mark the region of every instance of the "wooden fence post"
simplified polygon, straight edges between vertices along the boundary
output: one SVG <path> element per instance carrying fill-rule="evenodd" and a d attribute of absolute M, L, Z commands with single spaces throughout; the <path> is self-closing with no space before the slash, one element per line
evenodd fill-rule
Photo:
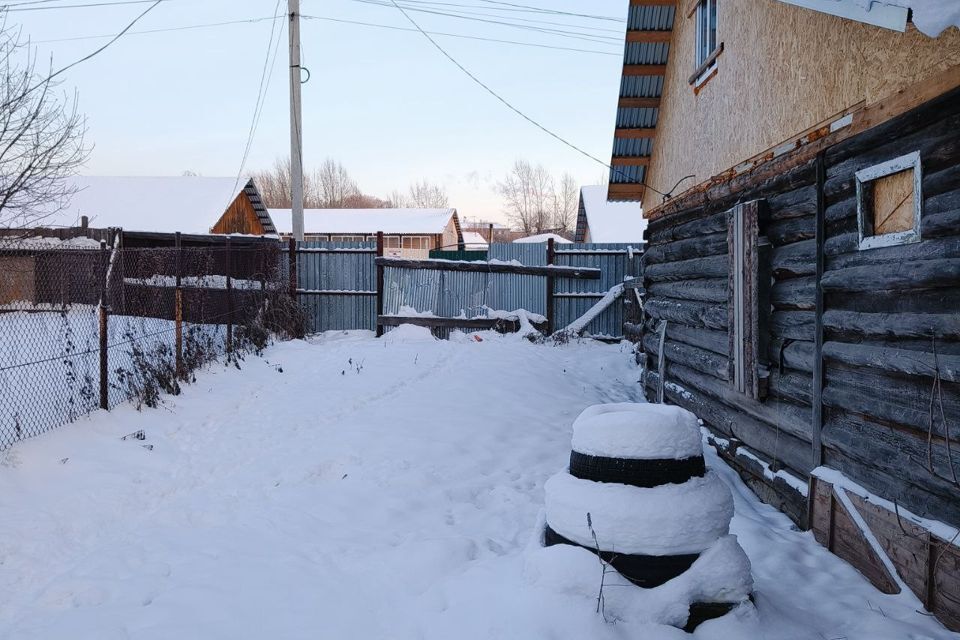
<path fill-rule="evenodd" d="M 380 338 L 383 334 L 383 327 L 380 323 L 379 317 L 383 315 L 384 279 L 384 268 L 381 264 L 377 263 L 376 268 L 376 313 L 377 317 L 376 326 L 376 336 Z M 377 257 L 380 258 L 384 256 L 384 236 L 382 231 L 377 231 Z"/>
<path fill-rule="evenodd" d="M 546 307 L 547 329 L 547 334 L 551 335 L 554 331 L 554 276 L 548 275 L 546 281 Z M 547 265 L 552 265 L 554 261 L 554 238 L 547 239 L 546 258 Z"/>
<path fill-rule="evenodd" d="M 226 348 L 229 359 L 233 351 L 233 316 L 232 283 L 232 245 L 229 235 L 226 240 L 226 252 L 225 261 L 226 283 L 227 313 Z"/>
<path fill-rule="evenodd" d="M 108 362 L 108 318 L 106 294 L 107 288 L 107 274 L 109 261 L 107 257 L 106 241 L 101 240 L 100 247 L 100 293 L 99 316 L 99 351 L 100 381 L 99 390 L 100 409 L 109 409 Z"/>
<path fill-rule="evenodd" d="M 183 364 L 183 329 L 182 325 L 183 317 L 182 283 L 182 247 L 181 232 L 175 232 L 175 267 L 176 271 L 175 276 L 176 280 L 175 297 L 175 342 L 176 374 L 179 379 L 183 379 L 185 374 Z"/>

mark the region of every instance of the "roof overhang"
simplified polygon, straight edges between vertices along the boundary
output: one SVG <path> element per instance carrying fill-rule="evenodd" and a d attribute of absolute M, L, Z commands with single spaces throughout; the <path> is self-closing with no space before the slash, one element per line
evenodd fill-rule
<path fill-rule="evenodd" d="M 608 199 L 622 201 L 641 201 L 644 194 L 644 185 L 653 147 L 676 10 L 675 0 L 630 0 L 622 72 L 611 163 Z"/>
<path fill-rule="evenodd" d="M 907 8 L 874 1 L 866 8 L 852 0 L 779 0 L 785 3 L 868 24 L 901 32 L 905 32 L 909 12 Z"/>

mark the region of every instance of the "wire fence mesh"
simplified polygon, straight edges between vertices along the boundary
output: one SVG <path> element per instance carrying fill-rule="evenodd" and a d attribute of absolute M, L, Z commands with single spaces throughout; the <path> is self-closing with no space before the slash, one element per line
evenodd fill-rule
<path fill-rule="evenodd" d="M 7 239 L 0 243 L 0 433 L 0 449 L 76 419 L 100 407 L 110 408 L 131 400 L 139 405 L 156 406 L 162 393 L 177 393 L 199 367 L 214 360 L 238 361 L 250 352 L 258 352 L 275 336 L 301 335 L 304 315 L 288 293 L 286 264 L 278 245 L 127 249 L 100 247 L 97 242 L 59 243 L 56 247 L 29 240 Z"/>

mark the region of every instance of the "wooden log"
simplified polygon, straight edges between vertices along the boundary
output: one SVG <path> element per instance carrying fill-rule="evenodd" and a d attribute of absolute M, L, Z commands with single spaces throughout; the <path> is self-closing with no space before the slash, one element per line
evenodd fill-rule
<path fill-rule="evenodd" d="M 645 305 L 645 312 L 653 318 L 675 322 L 694 327 L 703 327 L 711 329 L 727 329 L 727 310 L 725 305 L 713 305 L 705 303 L 685 301 L 669 298 L 649 299 Z"/>
<path fill-rule="evenodd" d="M 935 337 L 942 340 L 960 340 L 960 314 L 956 313 L 868 313 L 834 310 L 827 310 L 823 317 L 824 327 L 830 339 L 845 338 L 908 338 Z"/>
<path fill-rule="evenodd" d="M 430 260 L 419 260 L 385 257 L 377 257 L 376 262 L 377 266 L 423 270 L 431 270 L 486 273 L 499 273 L 542 276 L 552 276 L 573 279 L 600 279 L 601 270 L 597 268 L 565 266 L 529 266 L 498 262 L 462 261 Z"/>
<path fill-rule="evenodd" d="M 685 239 L 702 237 L 707 235 L 726 232 L 727 226 L 727 219 L 726 212 L 719 212 L 700 219 L 695 219 L 689 222 L 660 228 L 657 232 L 648 234 L 648 244 L 655 245 Z"/>
<path fill-rule="evenodd" d="M 849 221 L 856 222 L 857 208 L 856 200 L 851 194 L 846 197 L 830 201 L 825 210 L 825 221 L 828 226 L 834 226 L 845 221 Z"/>
<path fill-rule="evenodd" d="M 766 234 L 771 244 L 776 247 L 814 238 L 816 230 L 816 220 L 815 216 L 806 216 L 786 219 L 781 221 L 776 221 L 772 222 L 768 225 Z"/>
<path fill-rule="evenodd" d="M 727 332 L 693 327 L 675 323 L 668 323 L 666 337 L 672 340 L 709 350 L 725 357 L 729 356 L 729 345 Z M 646 322 L 646 330 L 652 333 L 656 331 L 656 321 L 651 319 Z"/>
<path fill-rule="evenodd" d="M 776 310 L 796 310 L 811 311 L 815 309 L 816 280 L 814 276 L 805 276 L 775 282 L 771 290 L 771 303 Z"/>
<path fill-rule="evenodd" d="M 944 313 L 960 309 L 960 287 L 910 290 L 886 290 L 834 292 L 829 293 L 827 297 L 829 308 L 833 310 L 873 313 L 897 314 L 902 313 Z"/>
<path fill-rule="evenodd" d="M 726 230 L 724 232 L 673 241 L 647 247 L 644 256 L 645 263 L 649 265 L 674 262 L 678 261 L 727 254 L 727 241 Z"/>
<path fill-rule="evenodd" d="M 935 195 L 927 193 L 924 189 L 924 203 L 923 214 L 940 213 L 955 210 L 960 208 L 960 185 L 955 186 L 951 185 L 951 188 L 942 193 Z M 941 173 L 947 173 L 946 171 Z"/>
<path fill-rule="evenodd" d="M 810 341 L 814 340 L 815 320 L 815 313 L 811 311 L 777 311 L 771 314 L 770 323 L 770 334 L 777 337 L 799 340 Z"/>
<path fill-rule="evenodd" d="M 942 382 L 940 398 L 933 405 L 931 422 L 931 396 L 933 392 L 931 381 L 927 378 L 894 376 L 874 370 L 844 366 L 835 363 L 825 369 L 828 385 L 824 392 L 824 405 L 861 416 L 894 429 L 908 431 L 917 437 L 940 439 L 949 434 L 951 441 L 960 443 L 960 388 L 956 383 Z M 939 412 L 942 403 L 943 417 Z"/>
<path fill-rule="evenodd" d="M 936 358 L 932 352 L 861 344 L 854 344 L 833 341 L 824 343 L 823 355 L 827 361 L 840 363 L 853 367 L 865 367 L 882 371 L 913 376 L 934 377 L 938 369 L 941 380 L 960 384 L 960 355 L 955 355 L 938 353 Z"/>
<path fill-rule="evenodd" d="M 925 441 L 901 431 L 887 429 L 855 416 L 843 416 L 832 410 L 828 412 L 823 432 L 824 447 L 841 453 L 847 459 L 859 463 L 852 469 L 845 469 L 842 463 L 838 467 L 827 451 L 824 463 L 845 473 L 867 488 L 890 500 L 897 500 L 899 504 L 920 515 L 950 522 L 960 523 L 960 500 L 956 500 L 956 487 L 950 482 L 932 474 L 925 468 L 928 453 Z M 935 468 L 946 470 L 947 459 L 943 449 L 933 448 L 933 460 Z"/>
<path fill-rule="evenodd" d="M 929 204 L 931 199 L 947 194 L 952 192 L 955 200 L 960 198 L 960 164 L 945 167 L 943 170 L 932 173 L 928 172 L 924 172 L 922 178 L 922 189 L 925 200 L 925 205 Z"/>
<path fill-rule="evenodd" d="M 703 279 L 670 281 L 651 284 L 648 288 L 651 297 L 663 297 L 704 302 L 727 303 L 728 294 L 726 278 Z"/>
<path fill-rule="evenodd" d="M 798 404 L 807 405 L 808 411 L 812 401 L 812 376 L 786 369 L 782 374 L 777 370 L 771 370 L 768 381 L 768 392 L 770 396 L 778 398 L 790 400 Z"/>
<path fill-rule="evenodd" d="M 958 235 L 958 229 L 960 229 L 960 206 L 959 208 L 933 213 L 926 213 L 921 219 L 921 236 L 924 238 L 938 238 Z"/>
<path fill-rule="evenodd" d="M 677 363 L 706 374 L 714 378 L 725 381 L 729 380 L 729 363 L 727 358 L 710 351 L 671 340 L 665 340 L 663 346 L 663 352 L 667 362 Z M 647 334 L 642 341 L 645 351 L 655 357 L 659 354 L 659 340 L 657 335 Z"/>
<path fill-rule="evenodd" d="M 785 466 L 800 478 L 807 478 L 812 468 L 812 457 L 810 444 L 782 431 L 778 433 L 768 425 L 733 409 L 697 390 L 673 381 L 668 378 L 664 386 L 666 396 L 671 402 L 689 410 L 695 414 L 707 424 L 726 436 L 736 438 L 761 453 L 770 460 L 775 467 Z M 648 372 L 648 383 L 656 387 L 658 381 L 656 372 Z"/>
<path fill-rule="evenodd" d="M 960 235 L 948 238 L 934 239 L 926 239 L 918 243 L 872 249 L 868 251 L 857 251 L 857 233 L 830 238 L 826 244 L 827 269 L 832 271 L 856 266 L 879 265 L 887 263 L 899 264 L 907 261 L 924 260 L 960 259 Z"/>
<path fill-rule="evenodd" d="M 814 345 L 812 341 L 802 341 L 778 339 L 770 340 L 768 356 L 771 368 L 780 368 L 781 364 L 785 368 L 797 370 L 812 374 L 815 355 Z"/>
<path fill-rule="evenodd" d="M 647 281 L 654 282 L 707 278 L 727 277 L 728 261 L 726 254 L 704 258 L 666 263 L 645 265 L 644 275 Z"/>
<path fill-rule="evenodd" d="M 809 443 L 811 440 L 810 407 L 778 399 L 764 403 L 753 399 L 746 395 L 738 392 L 726 382 L 704 374 L 694 369 L 678 364 L 670 363 L 667 369 L 667 379 L 678 381 L 686 387 L 693 388 L 721 402 L 735 410 L 765 423 L 772 430 L 779 429 Z"/>
<path fill-rule="evenodd" d="M 640 342 L 643 336 L 643 325 L 629 322 L 625 322 L 623 326 L 624 338 L 632 342 Z"/>
<path fill-rule="evenodd" d="M 816 263 L 815 259 L 816 251 L 815 240 L 811 239 L 775 248 L 772 253 L 771 260 L 771 267 L 776 278 L 782 278 L 809 275 L 815 275 Z"/>
<path fill-rule="evenodd" d="M 767 201 L 771 220 L 783 220 L 816 215 L 816 184 L 811 184 L 800 188 L 776 194 L 769 197 Z"/>
<path fill-rule="evenodd" d="M 859 291 L 916 289 L 960 286 L 960 259 L 946 259 L 944 260 L 916 260 L 900 264 L 888 263 L 877 265 L 850 267 L 825 271 L 820 284 L 826 292 L 850 292 Z"/>

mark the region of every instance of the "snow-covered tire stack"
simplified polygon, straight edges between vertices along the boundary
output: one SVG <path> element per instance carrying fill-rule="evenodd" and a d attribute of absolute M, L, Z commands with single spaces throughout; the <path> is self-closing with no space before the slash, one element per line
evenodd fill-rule
<path fill-rule="evenodd" d="M 575 420 L 569 471 L 556 474 L 546 482 L 546 520 L 544 545 L 569 544 L 584 547 L 598 554 L 628 580 L 643 588 L 655 588 L 685 573 L 702 554 L 728 535 L 734 506 L 730 491 L 715 473 L 705 468 L 700 430 L 696 416 L 681 408 L 667 405 L 622 403 L 590 406 Z M 691 603 L 691 623 L 725 614 L 736 602 Z M 735 545 L 749 576 L 749 564 L 734 540 Z M 743 592 L 731 583 L 729 593 Z M 718 585 L 717 593 L 725 593 L 724 585 Z"/>

